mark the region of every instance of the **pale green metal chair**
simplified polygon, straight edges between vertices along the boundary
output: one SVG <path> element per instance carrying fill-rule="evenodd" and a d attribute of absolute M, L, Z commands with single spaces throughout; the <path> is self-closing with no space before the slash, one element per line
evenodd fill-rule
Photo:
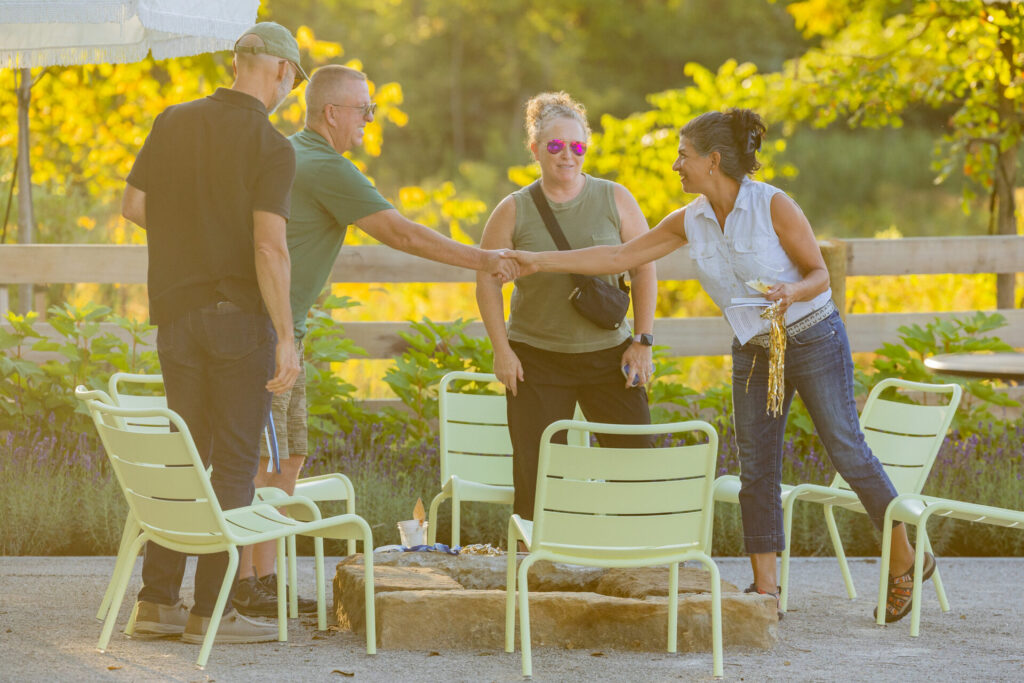
<path fill-rule="evenodd" d="M 132 564 L 147 541 L 187 554 L 228 553 L 228 566 L 197 661 L 198 666 L 205 667 L 238 566 L 238 547 L 276 539 L 278 559 L 278 641 L 287 641 L 287 622 L 285 608 L 285 538 L 299 533 L 315 537 L 319 630 L 326 629 L 324 573 L 322 539 L 358 537 L 372 549 L 372 533 L 366 521 L 356 515 L 340 515 L 320 520 L 318 508 L 310 501 L 306 507 L 315 520 L 303 523 L 283 515 L 270 505 L 260 504 L 222 511 L 186 424 L 178 415 L 167 409 L 123 409 L 92 398 L 84 399 L 140 532 L 129 546 L 130 563 L 119 560 L 115 569 L 115 588 L 98 644 L 100 651 L 106 650 L 130 577 Z M 372 553 L 365 557 L 367 652 L 373 655 L 376 651 Z M 129 428 L 125 422 L 147 417 L 163 417 L 177 431 L 141 432 Z M 124 632 L 133 634 L 138 603 Z M 87 392 L 83 386 L 75 391 L 80 397 Z"/>
<path fill-rule="evenodd" d="M 161 374 L 144 374 L 117 372 L 108 379 L 108 394 L 92 396 L 123 408 L 142 409 L 167 407 L 166 397 L 163 393 L 163 379 Z M 355 514 L 355 494 L 351 479 L 340 473 L 331 473 L 312 477 L 299 478 L 293 496 L 316 502 L 345 501 L 345 514 Z M 286 509 L 288 514 L 303 522 L 312 520 L 303 504 L 289 505 L 290 498 L 286 492 L 273 487 L 263 487 L 256 490 L 254 502 L 267 502 Z M 291 583 L 289 594 L 290 601 L 289 616 L 294 619 L 298 617 L 297 564 L 296 540 L 294 536 L 287 538 L 288 576 Z M 128 418 L 125 425 L 131 430 L 144 432 L 169 432 L 169 423 L 161 416 Z M 141 531 L 130 515 L 126 520 L 119 548 L 118 557 L 129 548 L 132 541 Z M 96 619 L 102 620 L 110 603 L 113 587 L 113 578 L 105 591 Z M 356 540 L 352 538 L 347 540 L 347 555 L 356 554 Z M 270 453 L 269 432 L 264 432 Z M 140 392 L 139 387 L 150 387 L 147 393 Z M 153 389 L 158 389 L 160 393 L 153 393 Z"/>
<path fill-rule="evenodd" d="M 455 391 L 452 386 L 454 382 L 498 383 L 495 374 L 457 371 L 445 374 L 439 385 L 439 450 L 441 491 L 432 499 L 428 511 L 428 544 L 436 543 L 438 509 L 445 499 L 452 499 L 452 524 L 451 543 L 453 547 L 460 545 L 461 503 L 469 501 L 511 505 L 514 501 L 512 465 L 512 446 L 507 424 L 507 407 L 503 387 L 500 394 L 481 395 Z M 579 445 L 589 445 L 589 432 L 580 432 L 573 435 Z M 575 419 L 583 420 L 582 412 L 577 405 Z"/>
<path fill-rule="evenodd" d="M 891 502 L 887 508 L 883 530 L 880 578 L 876 622 L 884 625 L 890 558 L 890 546 L 893 520 L 917 526 L 917 538 L 912 595 L 910 636 L 915 637 L 919 636 L 924 559 L 925 548 L 931 546 L 927 541 L 927 522 L 935 516 L 1011 528 L 1024 529 L 1024 511 L 1014 510 L 922 495 L 914 493 L 900 495 Z M 950 610 L 944 594 L 940 592 L 940 606 L 943 612 Z M 939 574 L 936 569 L 933 579 Z"/>
<path fill-rule="evenodd" d="M 962 388 L 955 384 L 930 384 L 891 378 L 879 382 L 870 392 L 861 414 L 860 425 L 868 445 L 880 461 L 898 493 L 920 493 L 926 481 L 961 399 Z M 781 559 L 779 610 L 785 612 L 788 605 L 791 539 L 794 504 L 797 500 L 822 505 L 826 523 L 849 598 L 856 599 L 856 593 L 834 517 L 834 508 L 843 508 L 855 512 L 866 514 L 857 496 L 838 473 L 829 486 L 806 484 L 782 486 L 783 518 L 786 543 Z M 892 388 L 905 392 L 916 392 L 948 398 L 946 404 L 920 405 L 879 398 L 883 391 Z M 715 480 L 714 502 L 739 503 L 740 479 L 734 475 L 725 475 Z M 933 577 L 940 602 L 947 605 L 941 578 L 936 570 Z M 925 549 L 931 549 L 925 536 Z"/>
<path fill-rule="evenodd" d="M 513 653 L 517 586 L 523 675 L 532 676 L 528 582 L 528 570 L 538 560 L 607 567 L 669 566 L 667 651 L 677 651 L 678 587 L 678 564 L 693 559 L 705 566 L 711 576 L 713 676 L 723 676 L 720 573 L 716 565 L 704 551 L 710 527 L 705 519 L 712 511 L 712 490 L 719 440 L 713 427 L 705 422 L 695 421 L 655 425 L 613 425 L 563 420 L 551 424 L 542 435 L 534 517 L 531 522 L 513 514 L 509 521 L 506 591 L 505 651 Z M 666 435 L 697 432 L 705 442 L 694 445 L 646 448 L 596 448 L 552 443 L 552 437 L 561 430 L 592 431 L 599 434 L 633 434 Z M 522 541 L 529 551 L 516 570 L 516 541 Z"/>

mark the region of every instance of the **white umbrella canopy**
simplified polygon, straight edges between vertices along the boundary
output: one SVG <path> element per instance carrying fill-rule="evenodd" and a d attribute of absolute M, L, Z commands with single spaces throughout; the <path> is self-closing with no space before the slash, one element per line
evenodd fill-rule
<path fill-rule="evenodd" d="M 41 67 L 141 61 L 151 52 L 155 60 L 229 49 L 246 28 L 255 23 L 260 0 L 0 0 L 0 68 L 18 69 L 18 148 L 16 181 L 18 186 L 19 243 L 34 242 L 34 221 L 32 209 L 28 130 L 28 111 L 32 84 L 30 68 Z M 32 309 L 32 285 L 22 285 L 19 294 L 19 308 L 22 314 Z M 7 311 L 7 288 L 0 286 L 0 316 Z"/>
<path fill-rule="evenodd" d="M 59 65 L 132 62 L 144 59 L 151 50 L 155 59 L 185 56 L 230 48 L 241 33 L 255 22 L 259 0 L 0 0 L 0 68 L 24 68 Z"/>

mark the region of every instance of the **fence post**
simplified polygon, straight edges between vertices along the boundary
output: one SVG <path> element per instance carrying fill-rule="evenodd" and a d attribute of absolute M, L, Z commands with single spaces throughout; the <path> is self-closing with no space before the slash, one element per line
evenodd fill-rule
<path fill-rule="evenodd" d="M 839 311 L 842 319 L 846 321 L 846 304 L 845 300 L 847 263 L 847 244 L 841 240 L 829 239 L 827 240 L 819 240 L 819 245 L 830 279 L 833 301 Z"/>

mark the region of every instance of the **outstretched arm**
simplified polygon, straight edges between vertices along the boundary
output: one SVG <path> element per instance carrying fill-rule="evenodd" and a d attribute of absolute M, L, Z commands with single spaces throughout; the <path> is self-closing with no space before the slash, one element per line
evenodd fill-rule
<path fill-rule="evenodd" d="M 666 217 L 654 228 L 620 245 L 598 246 L 569 251 L 529 252 L 518 251 L 506 254 L 506 258 L 516 258 L 521 268 L 520 276 L 539 271 L 600 275 L 620 273 L 657 260 L 686 244 L 683 222 L 684 209 L 679 209 Z"/>
<path fill-rule="evenodd" d="M 457 242 L 427 227 L 406 218 L 395 209 L 386 209 L 369 215 L 355 222 L 358 227 L 376 239 L 391 247 L 420 257 L 450 265 L 467 268 L 498 276 L 506 283 L 518 276 L 518 267 L 514 261 L 500 258 L 500 251 L 489 251 Z"/>
<path fill-rule="evenodd" d="M 513 395 L 517 395 L 517 383 L 525 379 L 524 372 L 520 361 L 510 346 L 505 325 L 504 304 L 501 288 L 502 284 L 495 278 L 478 272 L 477 276 L 476 297 L 482 320 L 492 344 L 494 356 L 494 370 L 498 380 L 504 384 Z M 496 208 L 488 220 L 481 238 L 481 246 L 490 249 L 500 249 L 511 248 L 515 222 L 515 203 L 512 197 L 508 196 Z"/>
<path fill-rule="evenodd" d="M 634 322 L 633 331 L 638 334 L 652 334 L 657 294 L 657 278 L 655 265 L 653 261 L 638 266 L 630 271 L 630 279 L 633 303 Z M 646 221 L 635 199 L 623 185 L 615 185 L 615 199 L 620 217 L 620 236 L 624 243 L 641 237 L 648 232 Z M 629 366 L 629 372 L 625 380 L 627 388 L 631 387 L 635 378 L 639 378 L 640 384 L 645 384 L 652 379 L 653 369 L 652 348 L 634 341 L 625 351 L 621 359 L 621 367 Z"/>

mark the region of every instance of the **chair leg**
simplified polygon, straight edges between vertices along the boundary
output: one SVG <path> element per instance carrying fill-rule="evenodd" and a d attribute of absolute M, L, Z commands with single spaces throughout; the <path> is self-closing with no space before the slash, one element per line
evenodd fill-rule
<path fill-rule="evenodd" d="M 516 554 L 515 550 L 518 538 L 514 525 L 510 521 L 508 534 L 506 578 L 505 632 L 505 651 L 509 653 L 514 652 L 516 577 Z"/>
<path fill-rule="evenodd" d="M 669 568 L 668 616 L 668 632 L 667 651 L 674 654 L 677 650 L 678 608 L 678 594 L 679 562 L 671 564 Z"/>
<path fill-rule="evenodd" d="M 293 579 L 292 569 L 289 565 L 289 577 L 279 570 L 277 574 L 277 598 L 278 642 L 287 642 L 287 621 L 285 601 L 287 599 L 286 592 L 287 579 Z M 289 539 L 294 546 L 294 535 L 287 539 L 283 537 L 277 539 L 276 545 L 277 549 L 277 561 L 279 568 L 285 566 L 286 556 L 286 548 Z M 293 587 L 292 596 L 294 596 L 295 592 Z"/>
<path fill-rule="evenodd" d="M 535 555 L 529 554 L 520 564 L 518 571 L 518 598 L 520 618 L 521 647 L 522 657 L 522 676 L 527 677 L 532 677 L 532 654 L 530 637 L 528 578 L 528 571 L 534 560 Z"/>
<path fill-rule="evenodd" d="M 832 542 L 834 550 L 850 601 L 856 599 L 856 591 L 848 565 L 842 540 L 839 534 L 834 515 L 834 510 L 832 505 L 824 505 L 824 512 L 826 523 Z"/>
<path fill-rule="evenodd" d="M 712 643 L 713 665 L 713 677 L 718 678 L 723 678 L 723 645 L 721 599 L 721 581 L 719 569 L 712 559 L 706 556 L 697 558 L 708 570 L 711 583 L 711 591 Z"/>
<path fill-rule="evenodd" d="M 453 490 L 452 501 L 452 530 L 451 547 L 457 547 L 461 545 L 460 540 L 461 516 L 461 501 L 457 490 Z"/>
<path fill-rule="evenodd" d="M 346 503 L 346 514 L 355 515 L 355 503 L 354 492 L 350 491 Z M 349 538 L 347 541 L 347 552 L 348 556 L 353 556 L 357 553 L 356 540 L 355 538 Z M 367 548 L 364 542 L 364 554 L 368 552 L 372 554 L 372 548 L 367 549 Z"/>
<path fill-rule="evenodd" d="M 915 549 L 914 582 L 912 592 L 911 620 L 910 637 L 916 637 L 919 635 L 922 582 L 925 547 L 927 543 L 918 542 Z M 918 527 L 919 531 L 925 527 L 928 518 L 927 509 L 919 521 Z"/>
<path fill-rule="evenodd" d="M 888 588 L 889 569 L 891 558 L 892 521 L 891 514 L 892 503 L 890 503 L 883 520 L 880 564 L 879 583 L 876 608 L 876 624 L 885 626 L 885 612 Z"/>
<path fill-rule="evenodd" d="M 146 539 L 145 534 L 140 534 L 132 543 L 128 550 L 132 562 L 117 562 L 113 579 L 115 585 L 107 611 L 97 648 L 101 652 L 105 651 L 110 639 L 127 587 L 134 564 L 134 560 L 138 555 Z"/>
<path fill-rule="evenodd" d="M 134 515 L 129 511 L 125 523 L 119 545 L 114 571 L 109 582 L 95 618 L 102 621 L 105 617 L 115 589 L 115 577 L 117 573 L 117 564 L 123 561 L 128 550 L 133 542 L 141 531 L 141 529 L 135 521 Z"/>
<path fill-rule="evenodd" d="M 232 545 L 227 548 L 229 559 L 220 591 L 211 615 L 206 634 L 203 641 L 197 661 L 197 666 L 201 668 L 205 667 L 216 636 L 231 587 L 235 580 L 237 573 L 239 558 L 237 547 Z"/>
<path fill-rule="evenodd" d="M 798 496 L 791 494 L 783 501 L 783 516 L 785 545 L 781 555 L 780 582 L 779 611 L 786 612 L 788 608 L 790 562 L 792 539 L 792 525 L 793 509 Z"/>
<path fill-rule="evenodd" d="M 290 588 L 290 593 L 288 597 L 289 605 L 289 614 L 290 618 L 298 618 L 298 582 L 296 536 L 293 535 L 286 538 L 287 549 L 288 571 L 287 575 Z"/>
<path fill-rule="evenodd" d="M 428 517 L 428 526 L 427 530 L 428 536 L 428 544 L 432 545 L 436 543 L 437 522 L 440 503 L 448 497 L 443 489 L 442 491 L 433 498 L 429 506 Z"/>
<path fill-rule="evenodd" d="M 318 536 L 314 538 L 315 567 L 317 595 L 317 629 L 323 631 L 327 629 L 326 620 L 325 576 L 324 563 L 323 538 Z M 297 595 L 294 591 L 292 595 Z"/>
<path fill-rule="evenodd" d="M 139 602 L 136 600 L 131 611 L 128 621 L 123 632 L 126 636 L 132 636 L 134 633 L 139 607 Z"/>
<path fill-rule="evenodd" d="M 369 552 L 364 552 L 364 560 L 365 620 L 367 647 L 367 655 L 376 655 L 375 595 L 374 580 L 374 562 L 372 533 L 368 524 L 360 518 L 357 518 L 363 531 L 363 537 L 364 551 L 369 548 Z"/>
<path fill-rule="evenodd" d="M 948 612 L 950 608 L 941 578 L 937 565 L 932 575 L 932 579 L 940 606 L 942 612 Z M 918 527 L 917 543 L 925 543 L 925 547 L 926 551 L 934 554 L 930 540 L 924 527 Z"/>

